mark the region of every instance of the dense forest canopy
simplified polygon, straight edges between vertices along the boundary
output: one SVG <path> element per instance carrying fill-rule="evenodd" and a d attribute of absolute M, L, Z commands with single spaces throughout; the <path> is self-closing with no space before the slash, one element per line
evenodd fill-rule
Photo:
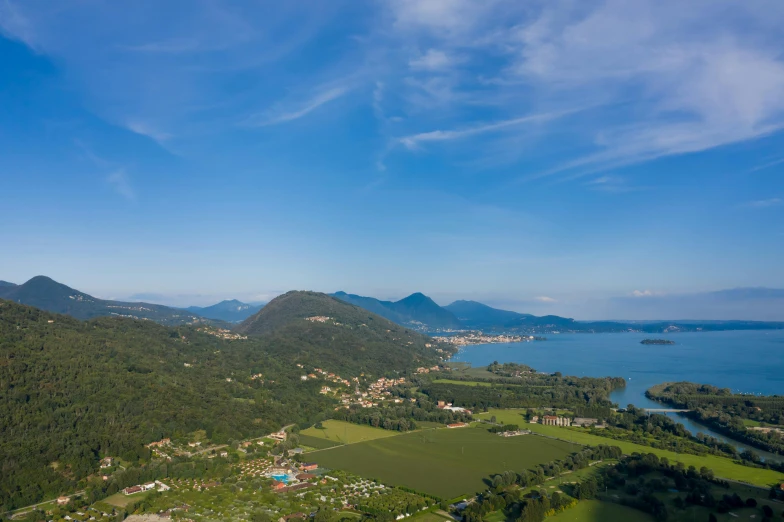
<path fill-rule="evenodd" d="M 563 376 L 559 373 L 552 374 L 528 373 L 522 378 L 512 378 L 490 379 L 455 377 L 448 374 L 432 374 L 427 378 L 421 377 L 420 390 L 434 401 L 445 401 L 461 407 L 485 409 L 486 408 L 529 408 L 548 407 L 565 408 L 608 407 L 612 406 L 609 396 L 611 391 L 625 386 L 625 379 L 616 377 L 599 378 Z M 482 386 L 473 386 L 460 383 L 461 380 L 486 384 Z M 452 382 L 439 382 L 439 377 L 449 377 Z"/>
<path fill-rule="evenodd" d="M 284 321 L 263 336 L 227 340 L 195 326 L 165 327 L 152 322 L 117 318 L 101 318 L 85 322 L 6 301 L 0 301 L 0 452 L 0 506 L 20 506 L 73 489 L 79 480 L 93 472 L 102 456 L 118 456 L 132 463 L 150 458 L 144 444 L 166 437 L 181 437 L 200 429 L 216 444 L 265 434 L 289 423 L 305 423 L 334 408 L 336 400 L 319 394 L 319 381 L 301 381 L 304 365 L 319 366 L 348 378 L 365 372 L 364 378 L 380 377 L 392 368 L 401 373 L 438 361 L 439 353 L 425 346 L 427 338 L 418 335 L 416 343 L 396 330 L 386 337 L 376 330 L 307 321 Z"/>

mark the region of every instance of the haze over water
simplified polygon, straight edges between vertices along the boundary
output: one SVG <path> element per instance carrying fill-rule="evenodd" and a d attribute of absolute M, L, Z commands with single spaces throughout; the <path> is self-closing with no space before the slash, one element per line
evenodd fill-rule
<path fill-rule="evenodd" d="M 627 388 L 612 393 L 611 399 L 622 407 L 631 404 L 646 408 L 663 408 L 661 404 L 648 400 L 644 394 L 647 388 L 663 382 L 688 381 L 730 388 L 735 392 L 784 395 L 784 330 L 655 334 L 631 333 L 599 334 L 547 334 L 547 341 L 466 346 L 451 360 L 470 363 L 474 366 L 487 365 L 494 361 L 524 363 L 539 371 L 552 372 L 561 371 L 564 375 L 587 376 L 618 376 L 626 378 Z M 718 434 L 681 416 L 673 416 L 694 433 L 698 431 L 726 440 Z M 639 342 L 647 338 L 659 338 L 673 340 L 676 345 L 644 345 Z M 732 441 L 739 448 L 745 447 Z M 754 449 L 759 454 L 765 453 Z"/>

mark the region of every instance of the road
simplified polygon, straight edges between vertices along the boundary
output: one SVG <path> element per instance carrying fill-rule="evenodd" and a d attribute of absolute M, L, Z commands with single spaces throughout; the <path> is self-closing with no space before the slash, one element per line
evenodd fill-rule
<path fill-rule="evenodd" d="M 16 509 L 16 510 L 6 512 L 4 515 L 12 514 L 11 517 L 13 518 L 23 514 L 45 504 L 48 504 L 52 502 L 56 502 L 56 499 L 51 499 L 49 500 L 40 502 L 36 504 L 31 505 Z M 81 496 L 86 492 L 82 490 L 69 495 L 62 495 L 66 497 L 71 498 Z"/>

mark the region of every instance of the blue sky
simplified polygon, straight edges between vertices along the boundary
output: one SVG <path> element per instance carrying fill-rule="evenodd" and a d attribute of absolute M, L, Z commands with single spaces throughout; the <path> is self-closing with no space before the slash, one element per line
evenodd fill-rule
<path fill-rule="evenodd" d="M 266 299 L 288 289 L 340 290 L 392 299 L 420 290 L 442 303 L 465 297 L 534 313 L 558 313 L 585 318 L 670 316 L 677 311 L 667 299 L 741 287 L 784 288 L 784 36 L 780 30 L 784 9 L 782 1 L 617 1 L 395 0 L 308 2 L 215 1 L 0 0 L 0 245 L 0 279 L 21 282 L 40 273 L 101 297 L 144 296 L 172 304 L 206 304 L 223 298 Z M 757 302 L 746 294 L 731 310 L 707 304 L 690 314 L 771 318 L 769 292 Z"/>

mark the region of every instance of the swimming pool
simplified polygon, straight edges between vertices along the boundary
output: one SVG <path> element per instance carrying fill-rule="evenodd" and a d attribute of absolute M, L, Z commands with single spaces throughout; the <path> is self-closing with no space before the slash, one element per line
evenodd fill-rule
<path fill-rule="evenodd" d="M 271 474 L 270 477 L 280 482 L 282 482 L 288 484 L 288 483 L 290 479 L 289 475 L 285 474 Z"/>

